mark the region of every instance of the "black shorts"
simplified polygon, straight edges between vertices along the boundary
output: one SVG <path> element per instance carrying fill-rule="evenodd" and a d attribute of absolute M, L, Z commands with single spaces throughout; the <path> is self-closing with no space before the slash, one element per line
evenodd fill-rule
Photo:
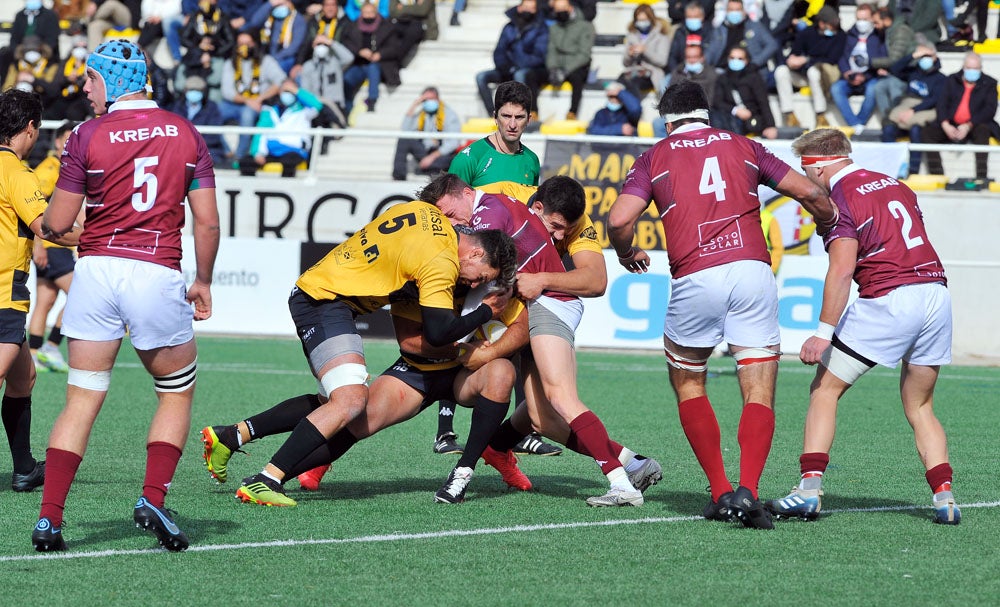
<path fill-rule="evenodd" d="M 0 308 L 0 343 L 8 343 L 17 345 L 21 345 L 25 340 L 25 330 L 28 313 L 8 308 Z"/>
<path fill-rule="evenodd" d="M 363 356 L 363 346 L 354 321 L 356 312 L 342 301 L 318 300 L 314 299 L 296 287 L 290 296 L 288 302 L 290 313 L 305 354 L 314 370 L 319 370 L 330 360 L 347 353 L 356 353 Z"/>
<path fill-rule="evenodd" d="M 48 265 L 44 268 L 40 268 L 36 265 L 37 277 L 54 281 L 61 277 L 74 272 L 76 260 L 72 250 L 67 248 L 59 248 L 53 247 L 47 249 L 48 259 Z"/>
<path fill-rule="evenodd" d="M 454 394 L 454 385 L 455 379 L 463 367 L 459 365 L 448 369 L 428 371 L 418 369 L 400 357 L 396 362 L 382 373 L 399 379 L 422 394 L 424 399 L 420 407 L 421 411 L 432 404 L 440 400 L 456 400 Z"/>

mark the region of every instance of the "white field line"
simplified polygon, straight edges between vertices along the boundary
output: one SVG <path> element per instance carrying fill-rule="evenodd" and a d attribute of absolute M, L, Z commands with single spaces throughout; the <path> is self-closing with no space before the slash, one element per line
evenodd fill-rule
<path fill-rule="evenodd" d="M 433 532 L 377 535 L 371 535 L 349 538 L 277 540 L 231 544 L 192 545 L 186 552 L 200 552 L 323 545 L 358 544 L 446 538 L 452 537 L 480 536 L 555 530 L 645 524 L 676 523 L 702 521 L 702 516 L 674 516 L 670 517 L 652 517 L 637 519 L 620 519 L 616 520 L 526 525 L 492 528 L 446 530 Z M 146 549 L 116 550 L 112 550 L 0 556 L 0 562 L 15 562 L 60 559 L 87 559 L 120 556 L 158 554 L 166 551 L 162 549 Z M 853 508 L 825 510 L 828 514 L 845 513 L 898 512 L 927 509 L 926 505 L 908 505 L 865 508 Z M 958 504 L 963 509 L 1000 507 L 1000 501 Z"/>

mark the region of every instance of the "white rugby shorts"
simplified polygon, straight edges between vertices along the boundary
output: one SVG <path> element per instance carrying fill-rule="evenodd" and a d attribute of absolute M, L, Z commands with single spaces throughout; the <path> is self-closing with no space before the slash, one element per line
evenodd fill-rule
<path fill-rule="evenodd" d="M 695 348 L 713 348 L 723 341 L 732 345 L 748 347 L 769 347 L 780 343 L 777 290 L 774 276 L 769 266 L 759 261 L 743 260 L 705 269 L 671 281 L 671 290 L 664 325 L 664 335 L 680 346 Z"/>
<path fill-rule="evenodd" d="M 64 312 L 62 333 L 68 337 L 91 341 L 112 341 L 124 337 L 127 328 L 134 347 L 140 351 L 183 344 L 193 339 L 193 308 L 186 300 L 186 285 L 181 272 L 155 263 L 105 256 L 84 256 L 77 263 Z"/>
<path fill-rule="evenodd" d="M 951 362 L 952 318 L 950 293 L 944 285 L 935 283 L 902 286 L 881 297 L 857 299 L 847 308 L 836 329 L 837 338 L 856 353 L 883 366 L 895 368 L 900 360 L 923 366 L 945 365 Z"/>

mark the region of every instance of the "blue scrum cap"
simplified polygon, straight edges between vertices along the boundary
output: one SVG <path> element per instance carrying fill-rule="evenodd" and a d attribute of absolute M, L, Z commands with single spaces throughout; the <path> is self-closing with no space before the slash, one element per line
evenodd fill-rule
<path fill-rule="evenodd" d="M 126 40 L 112 40 L 101 44 L 90 54 L 87 60 L 87 66 L 97 72 L 102 78 L 105 84 L 107 101 L 110 105 L 121 97 L 130 94 L 145 92 L 147 81 L 147 68 L 144 55 L 138 46 Z"/>

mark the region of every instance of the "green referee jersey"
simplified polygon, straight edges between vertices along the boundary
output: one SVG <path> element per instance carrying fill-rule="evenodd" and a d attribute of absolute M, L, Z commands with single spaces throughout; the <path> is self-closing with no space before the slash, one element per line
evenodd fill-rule
<path fill-rule="evenodd" d="M 540 167 L 539 159 L 535 153 L 522 144 L 519 152 L 515 154 L 505 154 L 496 150 L 487 137 L 474 142 L 457 154 L 451 163 L 448 172 L 457 175 L 472 187 L 476 187 L 501 182 L 509 182 L 536 187 L 539 181 Z"/>

